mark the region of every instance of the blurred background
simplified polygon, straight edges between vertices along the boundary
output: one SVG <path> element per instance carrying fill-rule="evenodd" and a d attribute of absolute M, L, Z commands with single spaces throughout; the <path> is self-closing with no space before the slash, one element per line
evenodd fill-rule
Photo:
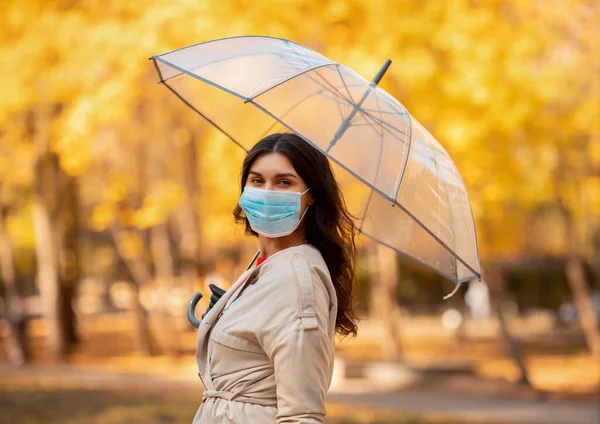
<path fill-rule="evenodd" d="M 0 12 L 0 423 L 190 423 L 202 396 L 195 363 L 196 333 L 184 317 L 189 296 L 213 283 L 228 288 L 250 261 L 257 245 L 234 226 L 231 212 L 238 199 L 242 152 L 160 85 L 149 56 L 212 39 L 237 35 L 267 35 L 289 39 L 316 50 L 370 79 L 388 57 L 394 61 L 380 86 L 401 101 L 450 153 L 463 177 L 472 201 L 484 279 L 465 284 L 453 298 L 442 301 L 454 284 L 385 248 L 360 240 L 355 299 L 361 320 L 358 338 L 339 340 L 327 419 L 332 423 L 459 423 L 596 423 L 600 376 L 600 4 L 595 0 L 443 0 L 328 0 L 236 1 L 2 0 Z M 206 295 L 197 311 L 206 309 Z"/>

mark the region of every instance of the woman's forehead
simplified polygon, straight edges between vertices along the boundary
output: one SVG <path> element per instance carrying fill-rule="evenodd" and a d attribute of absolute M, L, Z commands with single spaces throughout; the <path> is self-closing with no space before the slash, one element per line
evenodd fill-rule
<path fill-rule="evenodd" d="M 281 173 L 292 173 L 297 174 L 292 164 L 284 154 L 276 152 L 269 152 L 261 155 L 255 160 L 250 168 L 250 171 L 254 171 L 266 176 L 271 174 L 273 175 Z"/>

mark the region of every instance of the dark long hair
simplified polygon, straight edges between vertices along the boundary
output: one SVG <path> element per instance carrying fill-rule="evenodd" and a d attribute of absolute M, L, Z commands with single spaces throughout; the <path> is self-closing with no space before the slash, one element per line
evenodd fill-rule
<path fill-rule="evenodd" d="M 274 133 L 260 140 L 248 153 L 243 163 L 241 177 L 241 191 L 243 191 L 251 166 L 261 154 L 277 152 L 285 155 L 311 191 L 314 203 L 307 211 L 304 220 L 307 242 L 317 248 L 321 253 L 328 268 L 337 296 L 338 305 L 336 321 L 336 332 L 341 335 L 357 335 L 356 316 L 353 307 L 352 291 L 356 251 L 354 239 L 354 222 L 348 211 L 340 189 L 336 181 L 328 160 L 323 154 L 293 133 Z M 237 205 L 233 212 L 236 223 L 245 223 L 245 230 L 248 235 L 257 235 L 251 228 L 241 208 Z"/>

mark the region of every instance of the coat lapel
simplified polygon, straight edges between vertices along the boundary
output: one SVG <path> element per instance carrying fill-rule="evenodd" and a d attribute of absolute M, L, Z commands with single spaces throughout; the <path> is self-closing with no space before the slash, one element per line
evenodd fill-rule
<path fill-rule="evenodd" d="M 273 258 L 277 256 L 281 256 L 293 252 L 292 248 L 288 248 L 271 255 L 268 259 L 259 265 L 244 272 L 236 282 L 226 292 L 206 315 L 202 321 L 198 330 L 198 344 L 196 356 L 199 371 L 199 375 L 207 389 L 215 390 L 210 374 L 210 368 L 208 362 L 208 349 L 209 339 L 208 334 L 226 305 L 231 299 L 234 300 L 239 294 L 252 275 L 259 272 L 264 264 L 271 263 Z"/>
<path fill-rule="evenodd" d="M 202 320 L 198 330 L 198 344 L 196 356 L 198 366 L 199 374 L 204 384 L 207 389 L 214 389 L 207 360 L 208 346 L 209 339 L 207 336 L 226 304 L 242 287 L 256 268 L 252 268 L 244 272 L 240 277 L 209 311 Z"/>

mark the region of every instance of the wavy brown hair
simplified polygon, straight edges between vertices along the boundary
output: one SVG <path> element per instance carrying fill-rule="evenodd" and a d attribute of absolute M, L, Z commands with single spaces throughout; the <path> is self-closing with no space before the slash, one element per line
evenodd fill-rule
<path fill-rule="evenodd" d="M 243 191 L 251 166 L 258 157 L 266 153 L 276 152 L 285 155 L 311 191 L 314 203 L 307 211 L 304 219 L 307 242 L 319 250 L 328 268 L 336 292 L 338 304 L 336 323 L 336 332 L 344 336 L 357 334 L 357 319 L 353 307 L 353 286 L 356 251 L 354 236 L 354 222 L 347 208 L 342 194 L 326 156 L 311 146 L 297 135 L 290 133 L 274 133 L 260 140 L 248 153 L 243 163 L 241 175 L 241 191 Z M 250 226 L 239 204 L 233 211 L 236 223 L 245 223 L 246 234 L 258 236 Z"/>

